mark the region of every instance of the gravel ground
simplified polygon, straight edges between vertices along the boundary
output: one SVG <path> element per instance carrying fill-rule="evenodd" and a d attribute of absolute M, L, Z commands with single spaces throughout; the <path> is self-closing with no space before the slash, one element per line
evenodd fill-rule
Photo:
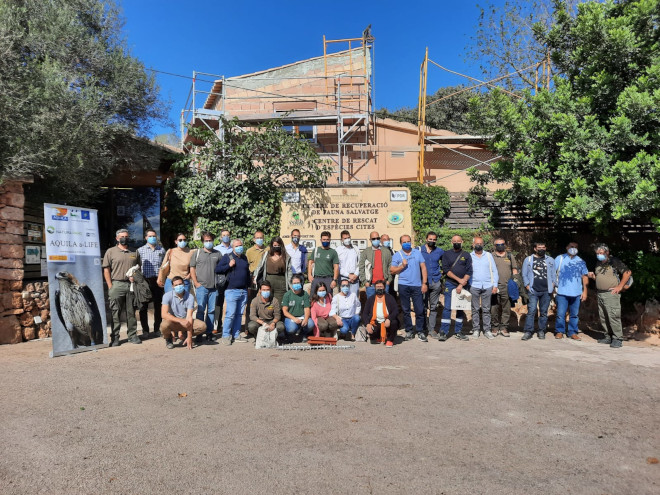
<path fill-rule="evenodd" d="M 659 409 L 660 348 L 628 344 L 618 351 L 587 338 L 581 342 L 554 339 L 521 341 L 518 333 L 507 339 L 436 342 L 406 342 L 391 349 L 359 342 L 352 350 L 299 351 L 255 350 L 251 344 L 214 345 L 166 350 L 162 338 L 49 360 L 49 340 L 0 347 L 0 370 L 3 377 L 0 431 L 0 493 L 226 493 L 237 494 L 270 493 L 569 494 L 659 494 L 660 464 L 650 463 L 660 456 Z"/>

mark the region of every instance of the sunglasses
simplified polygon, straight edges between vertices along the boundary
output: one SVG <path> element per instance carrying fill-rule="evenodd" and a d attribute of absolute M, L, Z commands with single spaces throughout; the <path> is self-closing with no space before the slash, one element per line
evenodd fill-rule
<path fill-rule="evenodd" d="M 379 238 L 377 237 L 373 237 L 375 238 L 370 238 L 370 240 L 379 240 Z"/>

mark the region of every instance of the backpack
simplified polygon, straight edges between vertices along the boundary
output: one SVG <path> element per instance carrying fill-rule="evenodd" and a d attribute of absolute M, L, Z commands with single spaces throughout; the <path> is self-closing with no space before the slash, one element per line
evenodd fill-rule
<path fill-rule="evenodd" d="M 220 291 L 225 289 L 228 283 L 229 273 L 230 272 L 226 273 L 215 273 L 215 283 L 216 289 Z M 229 255 L 230 259 L 234 259 L 234 257 L 233 253 L 229 253 Z"/>

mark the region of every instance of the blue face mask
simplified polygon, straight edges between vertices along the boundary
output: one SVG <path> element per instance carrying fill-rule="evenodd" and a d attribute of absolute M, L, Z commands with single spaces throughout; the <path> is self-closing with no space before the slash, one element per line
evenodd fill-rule
<path fill-rule="evenodd" d="M 410 242 L 405 242 L 401 244 L 404 251 L 410 251 L 412 248 L 412 246 Z"/>
<path fill-rule="evenodd" d="M 604 262 L 607 258 L 606 255 L 602 254 L 597 254 L 597 259 L 602 262 L 603 260 Z"/>
<path fill-rule="evenodd" d="M 178 247 L 183 249 L 184 248 L 187 246 L 187 242 L 185 241 L 181 241 L 177 242 Z"/>
<path fill-rule="evenodd" d="M 391 241 L 387 240 L 389 241 L 383 241 L 383 245 L 384 247 L 388 247 L 388 249 L 391 245 Z"/>
<path fill-rule="evenodd" d="M 244 251 L 244 249 L 242 245 L 240 246 L 236 246 L 234 249 L 234 250 L 237 255 L 241 255 Z"/>
<path fill-rule="evenodd" d="M 330 246 L 330 241 L 322 241 L 322 243 L 321 243 L 324 248 L 326 248 Z"/>
<path fill-rule="evenodd" d="M 270 291 L 261 291 L 261 294 L 264 299 L 268 299 L 270 296 Z"/>
<path fill-rule="evenodd" d="M 318 291 L 317 294 L 320 298 L 325 298 L 325 297 L 327 293 L 326 291 Z"/>
<path fill-rule="evenodd" d="M 157 238 L 154 236 L 151 236 L 147 237 L 147 242 L 152 245 L 156 245 L 157 243 Z"/>
<path fill-rule="evenodd" d="M 572 256 L 574 256 L 578 254 L 578 249 L 576 248 L 569 248 L 568 250 L 568 254 Z"/>
<path fill-rule="evenodd" d="M 212 250 L 214 245 L 213 241 L 205 241 L 204 243 L 204 247 L 208 250 Z"/>
<path fill-rule="evenodd" d="M 341 286 L 341 292 L 344 294 L 348 294 L 350 289 L 349 290 L 349 286 L 343 285 L 345 286 Z"/>
<path fill-rule="evenodd" d="M 223 235 L 222 240 L 225 244 L 229 243 L 230 239 L 230 237 L 228 236 L 224 236 Z"/>
<path fill-rule="evenodd" d="M 372 240 L 372 245 L 374 248 L 378 248 L 380 245 L 380 240 L 376 239 L 377 240 Z"/>
<path fill-rule="evenodd" d="M 298 291 L 302 289 L 302 284 L 298 283 L 293 283 L 292 286 L 291 286 L 294 291 Z"/>
<path fill-rule="evenodd" d="M 176 294 L 182 294 L 185 290 L 185 285 L 183 284 L 179 284 L 181 285 L 174 286 L 173 289 Z"/>
<path fill-rule="evenodd" d="M 292 241 L 294 244 L 298 244 L 299 242 L 299 237 L 292 237 Z"/>
<path fill-rule="evenodd" d="M 259 239 L 255 239 L 255 243 L 256 245 L 262 247 L 264 243 L 264 239 L 260 238 Z"/>

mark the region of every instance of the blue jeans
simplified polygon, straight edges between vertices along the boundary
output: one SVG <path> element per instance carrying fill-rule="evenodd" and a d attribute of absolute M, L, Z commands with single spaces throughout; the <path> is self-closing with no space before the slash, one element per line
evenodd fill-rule
<path fill-rule="evenodd" d="M 198 306 L 197 308 L 196 319 L 206 322 L 207 329 L 206 333 L 211 334 L 213 329 L 215 317 L 215 305 L 218 291 L 215 288 L 211 289 L 201 286 L 196 289 L 196 298 Z M 206 312 L 206 319 L 205 316 L 205 310 Z"/>
<path fill-rule="evenodd" d="M 361 320 L 360 315 L 357 314 L 349 318 L 342 318 L 343 324 L 339 331 L 343 335 L 350 331 L 351 335 L 355 335 Z"/>
<path fill-rule="evenodd" d="M 166 293 L 173 290 L 172 282 L 171 279 L 167 278 L 164 285 L 164 293 Z M 188 280 L 184 279 L 185 292 L 186 296 L 190 293 L 190 280 Z"/>
<path fill-rule="evenodd" d="M 555 328 L 557 333 L 565 333 L 566 322 L 565 317 L 567 309 L 569 313 L 568 334 L 569 337 L 577 333 L 578 333 L 578 315 L 581 299 L 580 301 L 580 296 L 566 296 L 557 294 L 556 297 L 557 311 Z"/>
<path fill-rule="evenodd" d="M 547 291 L 541 292 L 537 292 L 530 288 L 529 293 L 528 312 L 525 323 L 524 332 L 529 333 L 534 333 L 534 321 L 537 310 L 537 305 L 539 310 L 538 327 L 538 332 L 545 332 L 546 330 L 548 317 L 547 318 L 547 313 L 551 298 L 549 293 Z"/>
<path fill-rule="evenodd" d="M 241 329 L 242 317 L 246 307 L 247 299 L 247 289 L 227 289 L 225 292 L 225 296 L 226 308 L 222 336 L 224 338 L 231 337 L 238 338 Z"/>
<path fill-rule="evenodd" d="M 409 333 L 413 331 L 411 313 L 411 298 L 412 300 L 412 307 L 415 313 L 416 319 L 415 324 L 417 332 L 423 334 L 424 332 L 425 315 L 423 297 L 421 290 L 421 286 L 411 286 L 399 284 L 398 289 L 401 305 L 404 315 L 404 324 L 406 332 Z"/>
<path fill-rule="evenodd" d="M 445 283 L 444 298 L 444 306 L 441 319 L 441 331 L 446 335 L 448 335 L 451 327 L 451 295 L 453 290 L 459 286 L 448 278 Z M 465 317 L 465 312 L 462 310 L 456 310 L 456 316 L 454 333 L 457 334 L 461 333 L 463 324 Z M 464 288 L 461 290 L 468 290 Z"/>
<path fill-rule="evenodd" d="M 300 331 L 301 335 L 305 336 L 313 332 L 314 328 L 314 322 L 310 317 L 306 328 L 303 328 L 302 324 L 298 324 L 289 318 L 285 318 L 284 322 L 285 328 L 287 334 L 294 334 Z M 300 319 L 304 319 L 302 316 Z"/>

